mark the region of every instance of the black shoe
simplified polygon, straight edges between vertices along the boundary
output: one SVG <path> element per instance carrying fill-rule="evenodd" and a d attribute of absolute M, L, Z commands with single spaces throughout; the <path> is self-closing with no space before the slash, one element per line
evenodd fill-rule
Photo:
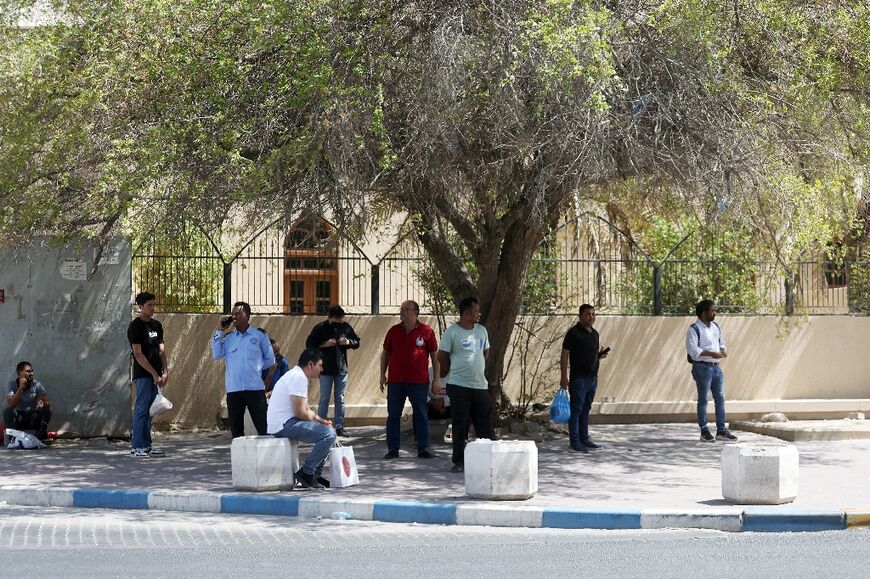
<path fill-rule="evenodd" d="M 717 431 L 716 438 L 718 440 L 723 440 L 732 441 L 737 440 L 737 437 L 731 433 L 727 430 Z"/>
<path fill-rule="evenodd" d="M 586 440 L 588 441 L 583 441 L 581 444 L 585 447 L 591 449 L 597 449 L 601 448 L 601 445 L 595 443 L 590 440 Z"/>
<path fill-rule="evenodd" d="M 384 455 L 384 459 L 390 460 L 391 459 L 395 459 L 399 458 L 399 454 L 398 450 L 390 450 Z"/>
<path fill-rule="evenodd" d="M 455 473 L 459 473 L 464 472 L 464 463 L 454 463 L 451 469 L 450 468 L 450 472 Z"/>
<path fill-rule="evenodd" d="M 300 483 L 303 488 L 312 489 L 322 489 L 325 487 L 320 484 L 314 476 L 314 475 L 306 473 L 301 469 L 295 473 L 295 477 L 296 481 Z"/>
<path fill-rule="evenodd" d="M 330 488 L 330 481 L 326 479 L 321 476 L 317 476 L 319 477 L 316 477 L 316 481 L 324 488 Z"/>
<path fill-rule="evenodd" d="M 700 436 L 700 440 L 704 442 L 712 442 L 714 439 L 713 435 L 712 435 L 708 429 L 702 429 L 701 432 Z"/>
<path fill-rule="evenodd" d="M 336 429 L 336 435 L 340 437 L 347 437 L 349 436 L 344 428 L 340 428 Z"/>
<path fill-rule="evenodd" d="M 423 450 L 418 452 L 418 458 L 428 459 L 435 458 L 434 454 L 428 450 Z"/>
<path fill-rule="evenodd" d="M 576 445 L 572 444 L 573 445 L 570 445 L 571 450 L 574 451 L 584 453 L 588 453 L 589 449 L 581 444 L 580 445 Z"/>

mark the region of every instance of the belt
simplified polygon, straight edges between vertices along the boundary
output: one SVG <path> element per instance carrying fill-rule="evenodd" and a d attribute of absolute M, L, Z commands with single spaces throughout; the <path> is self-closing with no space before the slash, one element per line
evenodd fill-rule
<path fill-rule="evenodd" d="M 697 361 L 693 361 L 693 364 L 698 364 L 708 366 L 717 366 L 720 364 L 717 362 Z"/>

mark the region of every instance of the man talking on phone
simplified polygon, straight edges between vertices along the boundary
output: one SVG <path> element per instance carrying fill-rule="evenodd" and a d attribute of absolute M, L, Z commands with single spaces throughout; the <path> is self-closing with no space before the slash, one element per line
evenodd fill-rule
<path fill-rule="evenodd" d="M 265 330 L 250 325 L 251 309 L 248 303 L 239 301 L 233 305 L 232 316 L 222 318 L 213 335 L 211 342 L 212 359 L 225 359 L 225 384 L 229 426 L 233 438 L 245 435 L 244 426 L 244 415 L 246 408 L 250 414 L 253 424 L 259 435 L 267 435 L 267 406 L 265 393 L 266 385 L 270 384 L 275 367 L 275 354 Z"/>
<path fill-rule="evenodd" d="M 579 307 L 579 321 L 567 333 L 563 341 L 560 360 L 561 388 L 568 390 L 570 402 L 569 435 L 571 450 L 585 453 L 601 447 L 589 439 L 589 416 L 597 386 L 597 378 L 600 360 L 607 357 L 610 348 L 600 349 L 598 332 L 593 328 L 595 320 L 595 311 L 592 305 L 584 304 Z"/>

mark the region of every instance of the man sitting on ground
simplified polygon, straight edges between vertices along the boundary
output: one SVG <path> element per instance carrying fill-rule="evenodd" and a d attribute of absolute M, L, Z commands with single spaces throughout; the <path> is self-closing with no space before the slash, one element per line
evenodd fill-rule
<path fill-rule="evenodd" d="M 320 417 L 308 407 L 308 394 L 309 380 L 319 377 L 323 366 L 323 354 L 317 349 L 308 349 L 302 352 L 296 365 L 278 381 L 273 390 L 267 412 L 267 432 L 276 436 L 314 444 L 301 469 L 294 474 L 296 479 L 304 488 L 319 489 L 329 487 L 329 481 L 321 476 L 324 463 L 336 439 L 336 432 L 331 422 Z"/>
<path fill-rule="evenodd" d="M 17 377 L 9 382 L 6 389 L 6 402 L 7 406 L 3 414 L 6 427 L 19 430 L 36 430 L 38 439 L 43 440 L 47 439 L 48 427 L 51 416 L 51 405 L 44 386 L 39 382 L 34 380 L 34 373 L 32 365 L 26 361 L 20 361 L 16 367 Z"/>

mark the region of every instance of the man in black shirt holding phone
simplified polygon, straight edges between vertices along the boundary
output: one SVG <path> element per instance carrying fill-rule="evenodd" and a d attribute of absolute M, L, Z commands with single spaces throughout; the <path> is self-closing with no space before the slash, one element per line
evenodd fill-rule
<path fill-rule="evenodd" d="M 568 331 L 563 341 L 560 360 L 561 380 L 561 388 L 568 389 L 570 401 L 569 437 L 571 449 L 578 452 L 588 452 L 601 446 L 589 440 L 589 415 L 597 386 L 597 377 L 600 360 L 607 357 L 611 348 L 599 349 L 599 334 L 593 327 L 595 320 L 595 312 L 593 306 L 584 303 L 579 309 L 579 322 Z"/>

